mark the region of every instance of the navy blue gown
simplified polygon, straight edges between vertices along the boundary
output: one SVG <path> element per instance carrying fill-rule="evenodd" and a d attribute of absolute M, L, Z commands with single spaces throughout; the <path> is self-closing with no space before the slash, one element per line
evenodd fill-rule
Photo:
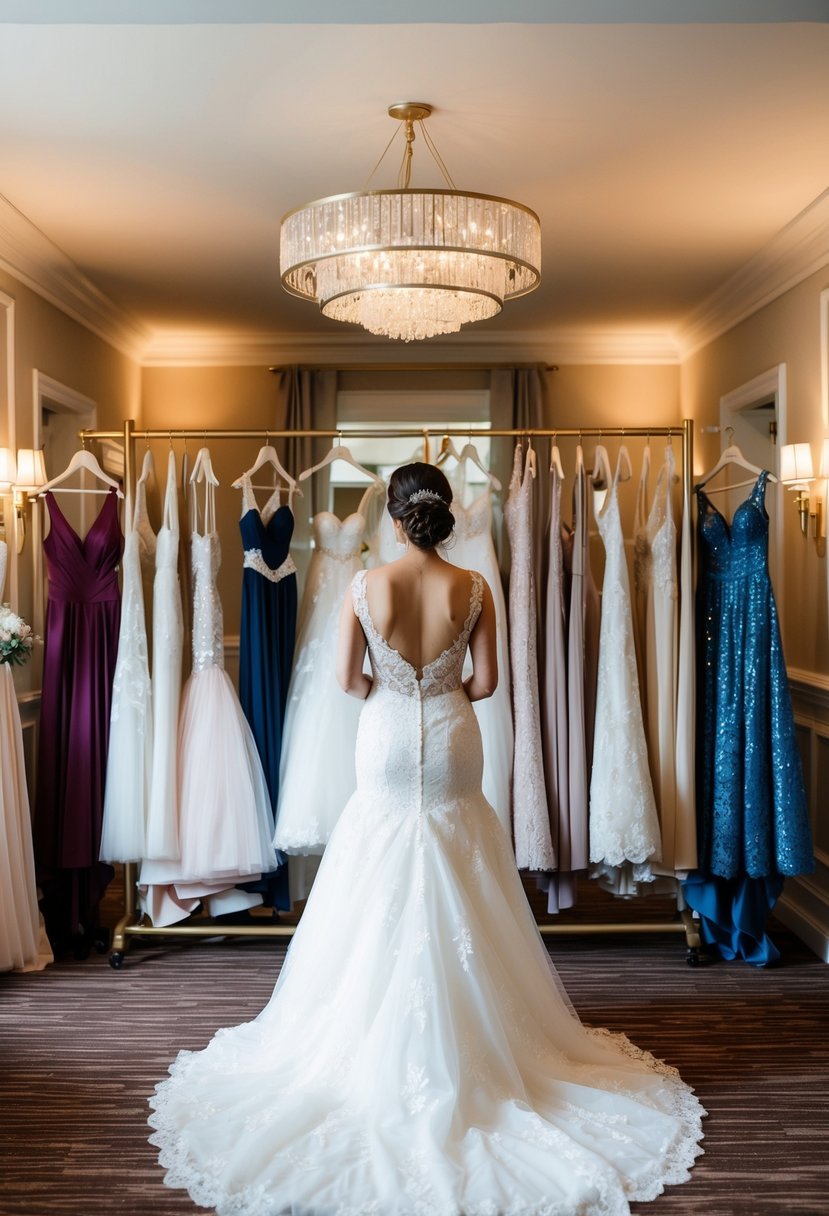
<path fill-rule="evenodd" d="M 731 526 L 702 489 L 698 487 L 697 684 L 697 803 L 699 870 L 683 885 L 687 902 L 701 914 L 703 938 L 727 959 L 739 957 L 761 966 L 779 956 L 764 928 L 768 913 L 782 890 L 784 876 L 810 872 L 814 866 L 809 817 L 776 608 L 768 570 L 768 516 L 763 503 L 768 472 L 762 472 L 749 496 L 736 509 Z"/>
<path fill-rule="evenodd" d="M 243 511 L 240 528 L 244 550 L 240 640 L 240 700 L 253 734 L 262 763 L 274 814 L 278 798 L 282 731 L 293 659 L 297 610 L 297 587 L 296 568 L 289 552 L 295 519 L 288 505 L 279 506 L 270 514 L 270 502 L 260 514 L 248 479 L 243 479 Z M 282 854 L 277 854 L 281 863 L 278 870 L 256 882 L 244 884 L 244 889 L 262 891 L 265 903 L 282 909 L 290 906 L 286 860 Z"/>

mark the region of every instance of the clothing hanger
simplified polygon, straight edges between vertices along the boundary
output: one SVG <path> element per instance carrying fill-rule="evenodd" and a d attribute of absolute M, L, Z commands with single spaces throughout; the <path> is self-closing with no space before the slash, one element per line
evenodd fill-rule
<path fill-rule="evenodd" d="M 714 466 L 696 485 L 696 489 L 701 489 L 706 485 L 721 471 L 729 465 L 735 465 L 759 477 L 761 473 L 767 472 L 768 480 L 774 483 L 779 479 L 770 471 L 761 469 L 750 462 L 744 457 L 738 445 L 730 443 L 722 453 Z M 709 493 L 719 493 L 751 485 L 753 481 L 745 481 L 734 485 L 728 485 L 714 488 Z M 733 434 L 733 428 L 728 427 L 729 439 Z"/>
<path fill-rule="evenodd" d="M 529 469 L 534 480 L 537 475 L 537 455 L 532 445 L 532 435 L 527 435 L 526 465 Z"/>
<path fill-rule="evenodd" d="M 593 490 L 605 490 L 610 488 L 613 480 L 613 476 L 607 451 L 603 444 L 598 443 L 594 452 Z M 599 477 L 596 474 L 597 467 L 600 473 Z"/>
<path fill-rule="evenodd" d="M 618 451 L 616 469 L 615 480 L 620 483 L 625 482 L 633 477 L 633 469 L 632 464 L 628 450 L 625 444 L 621 444 Z"/>
<path fill-rule="evenodd" d="M 198 483 L 205 480 L 214 487 L 218 487 L 220 483 L 213 470 L 209 449 L 206 447 L 201 447 L 197 454 L 192 471 L 189 478 L 190 483 Z"/>
<path fill-rule="evenodd" d="M 86 471 L 110 487 L 116 489 L 117 497 L 124 499 L 124 495 L 117 481 L 111 477 L 105 472 L 92 452 L 83 447 L 74 453 L 67 467 L 59 474 L 41 487 L 38 497 L 43 497 L 47 491 L 51 491 L 62 482 L 77 472 Z M 89 493 L 100 494 L 110 492 L 106 490 L 65 487 L 57 492 L 66 493 Z"/>
<path fill-rule="evenodd" d="M 266 443 L 260 449 L 254 464 L 244 473 L 232 483 L 233 488 L 241 488 L 244 479 L 250 478 L 264 466 L 269 463 L 275 470 L 277 474 L 288 486 L 291 492 L 302 496 L 302 492 L 298 488 L 297 480 L 286 471 L 279 460 L 276 450 L 270 443 Z M 256 486 L 252 488 L 276 489 L 276 486 Z"/>
<path fill-rule="evenodd" d="M 550 462 L 550 471 L 556 470 L 559 480 L 564 481 L 564 475 L 562 462 L 559 448 L 557 442 L 557 436 L 554 436 L 551 447 Z"/>
<path fill-rule="evenodd" d="M 444 434 L 441 441 L 441 447 L 438 455 L 435 461 L 435 465 L 439 467 L 442 463 L 451 458 L 460 463 L 461 457 L 456 448 L 452 439 L 448 434 Z"/>
<path fill-rule="evenodd" d="M 385 490 L 385 484 L 382 478 L 374 472 L 361 464 L 354 458 L 349 449 L 339 439 L 317 464 L 299 473 L 299 481 L 304 481 L 320 470 L 337 460 L 342 460 L 370 478 L 378 487 L 382 486 Z"/>
<path fill-rule="evenodd" d="M 148 442 L 143 459 L 141 473 L 138 479 L 138 483 L 148 483 L 155 473 L 154 459 Z"/>
<path fill-rule="evenodd" d="M 487 478 L 492 488 L 497 492 L 501 490 L 501 483 L 496 477 L 483 463 L 474 445 L 470 438 L 461 450 L 459 454 L 453 453 L 460 464 L 468 460 L 476 466 Z"/>

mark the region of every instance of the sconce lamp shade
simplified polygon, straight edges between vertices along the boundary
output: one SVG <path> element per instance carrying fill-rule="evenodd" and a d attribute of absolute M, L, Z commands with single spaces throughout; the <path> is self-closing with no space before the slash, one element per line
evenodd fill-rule
<path fill-rule="evenodd" d="M 15 456 L 13 450 L 7 447 L 0 447 L 0 492 L 8 492 L 17 480 L 17 472 Z"/>
<path fill-rule="evenodd" d="M 811 446 L 807 443 L 785 444 L 781 449 L 780 472 L 780 481 L 791 488 L 798 488 L 805 485 L 814 480 Z"/>
<path fill-rule="evenodd" d="M 16 489 L 28 492 L 33 492 L 46 483 L 47 479 L 45 467 L 43 450 L 19 449 L 17 460 L 17 474 Z"/>
<path fill-rule="evenodd" d="M 819 478 L 829 478 L 829 437 L 825 437 L 822 442 L 820 466 L 819 467 Z"/>

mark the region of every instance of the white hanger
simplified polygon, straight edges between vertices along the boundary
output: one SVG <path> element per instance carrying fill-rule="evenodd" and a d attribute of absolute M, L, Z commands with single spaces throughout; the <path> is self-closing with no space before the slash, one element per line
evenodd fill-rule
<path fill-rule="evenodd" d="M 304 481 L 323 468 L 338 460 L 342 460 L 370 478 L 375 483 L 385 489 L 385 484 L 382 478 L 374 472 L 361 464 L 354 458 L 349 449 L 338 441 L 326 454 L 319 463 L 299 473 L 299 480 Z"/>
<path fill-rule="evenodd" d="M 280 478 L 287 484 L 290 490 L 302 496 L 302 492 L 298 488 L 298 483 L 283 467 L 273 446 L 265 443 L 260 449 L 254 464 L 244 473 L 232 483 L 233 488 L 241 488 L 244 478 L 250 478 L 266 464 L 271 464 Z M 275 488 L 263 486 L 254 488 Z"/>
<path fill-rule="evenodd" d="M 629 453 L 626 445 L 621 444 L 618 452 L 615 478 L 617 482 L 622 483 L 632 478 L 633 474 L 633 468 Z"/>
<path fill-rule="evenodd" d="M 757 477 L 764 471 L 768 473 L 768 480 L 775 483 L 778 479 L 773 473 L 755 466 L 744 457 L 738 445 L 731 443 L 722 453 L 715 465 L 697 484 L 696 488 L 700 489 L 710 482 L 723 469 L 731 464 L 752 473 Z M 740 483 L 718 487 L 709 492 L 713 493 L 724 492 L 753 484 L 753 481 L 745 481 Z"/>
<path fill-rule="evenodd" d="M 462 449 L 459 455 L 456 455 L 457 462 L 462 463 L 468 460 L 476 466 L 488 479 L 493 489 L 497 492 L 501 490 L 501 483 L 497 478 L 483 463 L 477 450 L 471 440 L 468 440 Z"/>
<path fill-rule="evenodd" d="M 613 476 L 608 454 L 606 448 L 601 444 L 597 444 L 594 453 L 593 490 L 609 490 L 613 480 Z M 597 467 L 600 470 L 601 476 L 597 477 L 596 472 Z"/>
<path fill-rule="evenodd" d="M 532 445 L 532 439 L 529 435 L 526 456 L 526 464 L 529 469 L 534 480 L 537 475 L 537 455 Z"/>
<path fill-rule="evenodd" d="M 562 462 L 559 448 L 555 438 L 551 447 L 550 466 L 550 471 L 556 471 L 560 480 L 564 481 L 564 475 Z"/>
<path fill-rule="evenodd" d="M 147 484 L 154 475 L 155 469 L 154 461 L 151 449 L 147 446 L 144 454 L 141 473 L 138 482 Z"/>
<path fill-rule="evenodd" d="M 83 448 L 74 453 L 68 466 L 59 474 L 41 487 L 38 497 L 42 496 L 78 471 L 85 470 L 110 487 L 115 487 L 118 497 L 123 499 L 124 495 L 120 488 L 119 483 L 105 472 L 92 452 Z M 67 493 L 92 493 L 99 494 L 109 492 L 101 490 L 66 487 L 58 492 Z"/>
<path fill-rule="evenodd" d="M 197 483 L 205 480 L 214 487 L 218 487 L 220 483 L 215 475 L 212 466 L 212 462 L 208 448 L 204 447 L 199 449 L 189 480 L 190 483 Z"/>

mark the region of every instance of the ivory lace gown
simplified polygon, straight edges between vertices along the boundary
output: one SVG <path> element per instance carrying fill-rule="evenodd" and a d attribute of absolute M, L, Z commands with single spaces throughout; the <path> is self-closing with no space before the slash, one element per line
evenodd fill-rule
<path fill-rule="evenodd" d="M 620 448 L 615 475 L 609 481 L 608 495 L 596 521 L 605 547 L 606 559 L 602 595 L 602 607 L 592 775 L 590 785 L 590 857 L 592 874 L 617 894 L 631 893 L 636 883 L 653 881 L 651 862 L 661 858 L 661 837 L 649 766 L 636 663 L 630 587 L 618 499 L 621 463 L 627 452 Z M 599 445 L 596 452 L 596 462 L 610 468 L 606 452 Z"/>
<path fill-rule="evenodd" d="M 374 682 L 362 712 L 356 744 L 357 790 L 340 815 L 269 1005 L 253 1022 L 220 1031 L 203 1052 L 182 1052 L 152 1098 L 154 1135 L 169 1186 L 187 1188 L 195 1201 L 227 1216 L 610 1216 L 628 1214 L 628 1200 L 654 1198 L 666 1183 L 683 1181 L 699 1149 L 701 1107 L 677 1074 L 616 1036 L 583 1028 L 562 996 L 526 901 L 507 836 L 481 792 L 482 752 L 479 728 L 461 682 L 464 654 L 481 606 L 482 579 L 472 574 L 469 614 L 456 642 L 418 673 L 380 636 L 371 619 L 362 571 L 352 581 L 353 605 L 367 638 Z"/>

